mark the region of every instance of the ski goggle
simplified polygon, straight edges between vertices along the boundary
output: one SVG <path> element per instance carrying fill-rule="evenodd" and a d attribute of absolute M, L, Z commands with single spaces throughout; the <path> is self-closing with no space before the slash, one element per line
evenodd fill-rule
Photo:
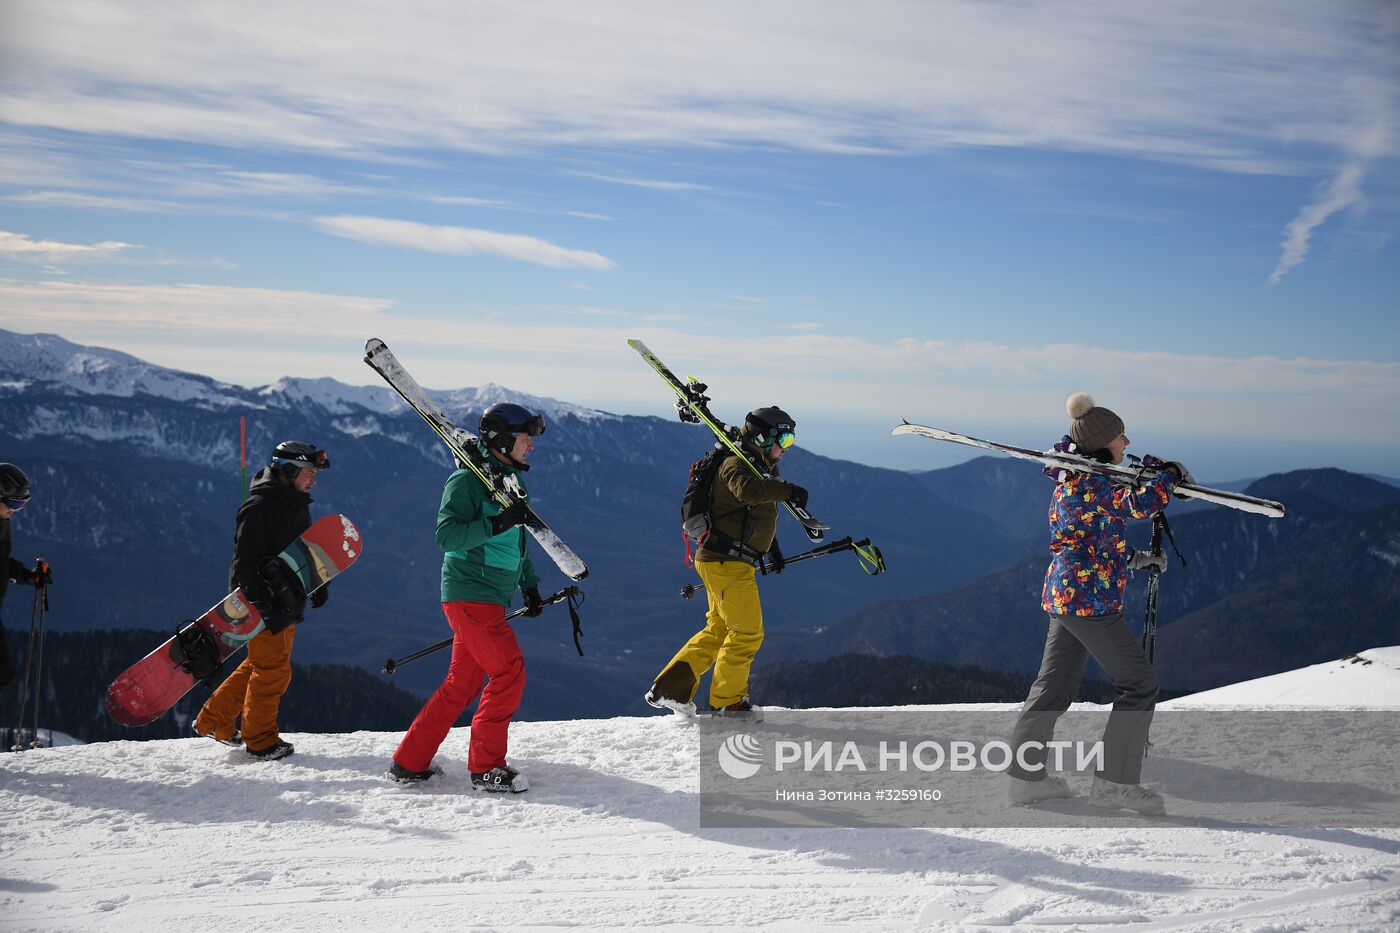
<path fill-rule="evenodd" d="M 14 511 L 18 511 L 24 508 L 30 500 L 27 498 L 1 498 L 0 503 Z"/>
<path fill-rule="evenodd" d="M 533 436 L 537 436 L 542 435 L 545 431 L 545 423 L 544 418 L 540 415 L 534 415 L 526 422 L 509 425 L 509 429 L 512 434 L 517 434 L 524 433 Z"/>
<path fill-rule="evenodd" d="M 328 469 L 330 465 L 328 454 L 323 450 L 318 450 L 307 459 L 281 457 L 274 455 L 271 461 L 274 466 L 290 464 L 302 468 L 310 468 L 318 471 Z"/>
<path fill-rule="evenodd" d="M 775 442 L 785 449 L 790 448 L 795 443 L 795 437 L 794 433 L 790 431 L 786 431 L 779 434 Z"/>

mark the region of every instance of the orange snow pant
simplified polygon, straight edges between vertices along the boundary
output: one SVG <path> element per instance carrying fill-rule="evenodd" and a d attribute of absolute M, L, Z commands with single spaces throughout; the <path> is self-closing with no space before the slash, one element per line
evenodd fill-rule
<path fill-rule="evenodd" d="M 242 715 L 242 738 L 246 749 L 257 751 L 271 747 L 280 740 L 277 717 L 281 699 L 291 681 L 291 653 L 296 625 L 291 625 L 276 635 L 264 629 L 247 643 L 247 657 L 222 683 L 202 708 L 195 722 L 196 732 L 222 739 L 230 738 L 235 732 L 237 716 Z"/>
<path fill-rule="evenodd" d="M 657 684 L 666 695 L 682 702 L 693 701 L 700 677 L 713 665 L 714 671 L 710 687 L 710 704 L 714 709 L 736 703 L 748 694 L 750 668 L 764 637 L 762 611 L 754 567 L 744 561 L 696 561 L 695 568 L 704 584 L 709 605 L 705 627 L 687 642 L 657 677 Z"/>

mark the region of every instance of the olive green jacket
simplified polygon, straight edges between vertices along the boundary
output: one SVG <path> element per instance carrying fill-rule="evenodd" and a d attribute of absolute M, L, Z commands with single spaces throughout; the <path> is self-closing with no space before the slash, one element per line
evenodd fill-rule
<path fill-rule="evenodd" d="M 760 554 L 767 553 L 775 538 L 778 518 L 778 503 L 788 499 L 794 489 L 791 484 L 778 478 L 764 479 L 758 476 L 736 456 L 729 456 L 721 464 L 715 477 L 711 494 L 711 512 L 712 532 L 738 542 Z M 746 440 L 742 447 L 760 468 L 775 478 L 778 472 L 777 465 Z M 711 548 L 708 541 L 695 558 L 700 562 L 731 560 L 722 547 Z"/>

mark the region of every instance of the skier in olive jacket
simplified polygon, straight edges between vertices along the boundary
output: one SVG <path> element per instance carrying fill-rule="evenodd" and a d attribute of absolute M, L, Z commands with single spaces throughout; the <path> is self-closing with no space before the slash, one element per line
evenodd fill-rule
<path fill-rule="evenodd" d="M 305 442 L 287 441 L 277 446 L 269 466 L 257 472 L 237 517 L 234 552 L 229 575 L 229 589 L 240 588 L 262 615 L 264 627 L 248 643 L 248 657 L 226 678 L 202 708 L 194 724 L 194 732 L 229 745 L 243 745 L 248 754 L 260 760 L 276 760 L 294 753 L 293 745 L 281 739 L 277 724 L 280 702 L 291 681 L 291 655 L 295 624 L 302 619 L 304 599 L 289 605 L 278 600 L 268 582 L 267 572 L 277 570 L 276 556 L 310 527 L 310 493 L 320 471 L 330 466 L 325 451 Z M 311 595 L 311 607 L 318 608 L 328 600 L 329 585 L 323 585 Z M 235 726 L 241 714 L 241 733 Z"/>
<path fill-rule="evenodd" d="M 441 576 L 441 606 L 453 632 L 452 655 L 446 679 L 423 706 L 394 754 L 387 777 L 396 782 L 413 785 L 441 772 L 432 765 L 433 756 L 462 712 L 480 693 L 480 702 L 471 723 L 467 767 L 475 790 L 520 793 L 529 789 L 525 777 L 507 763 L 508 729 L 523 695 L 525 679 L 524 659 L 513 630 L 505 620 L 506 610 L 518 588 L 524 597 L 528 617 L 538 616 L 543 610 L 536 574 L 528 554 L 526 528 L 528 496 L 503 511 L 477 476 L 467 469 L 458 469 L 448 478 L 440 503 L 436 539 L 444 555 Z M 481 417 L 479 451 L 488 464 L 520 484 L 528 455 L 545 426 L 543 418 L 514 403 L 501 403 L 491 406 Z"/>
<path fill-rule="evenodd" d="M 699 678 L 713 666 L 709 700 L 715 715 L 739 720 L 762 721 L 762 712 L 748 697 L 750 668 L 764 637 L 762 610 L 756 578 L 757 565 L 780 574 L 786 565 L 776 537 L 779 503 L 787 500 L 805 509 L 808 496 L 806 489 L 778 478 L 778 464 L 794 440 L 795 421 L 779 407 L 757 409 L 747 416 L 740 440 L 745 451 L 770 478 L 757 477 L 737 456 L 727 456 L 715 474 L 711 494 L 711 529 L 696 558 L 695 568 L 704 584 L 709 605 L 705 626 L 686 643 L 660 673 L 645 699 L 651 706 L 692 714 Z"/>

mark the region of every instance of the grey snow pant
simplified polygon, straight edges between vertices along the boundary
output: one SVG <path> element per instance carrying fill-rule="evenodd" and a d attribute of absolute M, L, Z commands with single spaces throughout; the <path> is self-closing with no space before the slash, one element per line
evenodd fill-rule
<path fill-rule="evenodd" d="M 1076 698 L 1090 653 L 1109 675 L 1117 694 L 1104 734 L 1104 765 L 1098 776 L 1115 783 L 1140 784 L 1142 764 L 1154 709 L 1159 694 L 1157 677 L 1139 642 L 1120 614 L 1104 616 L 1071 616 L 1049 615 L 1049 627 L 1041 667 L 1017 722 L 1011 744 L 1017 750 L 1024 742 L 1051 742 L 1057 720 Z M 1024 758 L 1040 769 L 1026 770 L 1013 761 L 1008 773 L 1024 780 L 1044 779 L 1045 750 L 1027 749 Z"/>

